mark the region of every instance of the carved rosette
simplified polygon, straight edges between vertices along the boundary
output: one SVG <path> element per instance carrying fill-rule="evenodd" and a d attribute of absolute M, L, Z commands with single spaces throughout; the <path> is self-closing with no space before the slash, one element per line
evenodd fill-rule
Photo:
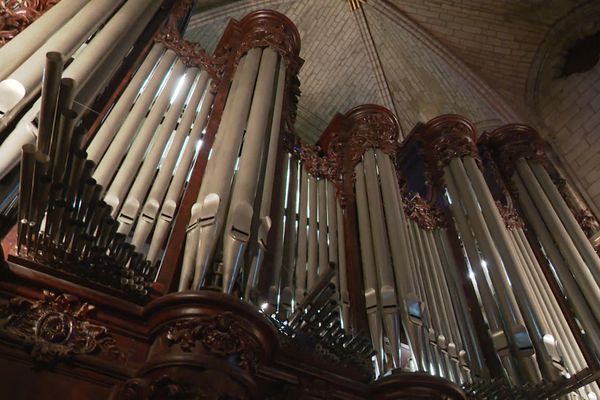
<path fill-rule="evenodd" d="M 4 0 L 0 2 L 0 47 L 7 43 L 58 2 L 60 0 Z"/>
<path fill-rule="evenodd" d="M 431 182 L 438 184 L 442 182 L 443 169 L 453 158 L 470 156 L 479 162 L 479 157 L 476 142 L 477 135 L 474 126 L 465 118 L 461 116 L 452 114 L 439 116 L 429 121 L 420 133 L 419 138 L 423 146 L 425 160 L 427 167 L 427 173 Z"/>
<path fill-rule="evenodd" d="M 32 358 L 38 363 L 44 365 L 51 365 L 60 360 L 65 360 L 77 355 L 86 355 L 104 352 L 115 358 L 125 358 L 124 354 L 116 345 L 116 341 L 109 333 L 106 327 L 90 323 L 86 318 L 95 307 L 86 303 L 82 303 L 74 296 L 66 294 L 56 295 L 45 290 L 43 299 L 35 302 L 20 298 L 11 299 L 8 304 L 0 306 L 0 334 L 20 341 L 29 351 Z"/>

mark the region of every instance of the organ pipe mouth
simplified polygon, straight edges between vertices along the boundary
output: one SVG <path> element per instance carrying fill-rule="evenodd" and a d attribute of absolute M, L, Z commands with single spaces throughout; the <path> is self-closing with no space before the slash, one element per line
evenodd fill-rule
<path fill-rule="evenodd" d="M 19 81 L 12 79 L 6 79 L 0 83 L 0 117 L 1 117 L 10 111 L 21 99 L 25 97 L 26 93 L 26 89 Z"/>

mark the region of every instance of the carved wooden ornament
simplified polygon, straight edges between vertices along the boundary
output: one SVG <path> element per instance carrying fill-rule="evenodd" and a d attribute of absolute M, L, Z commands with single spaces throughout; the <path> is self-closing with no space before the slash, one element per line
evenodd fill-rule
<path fill-rule="evenodd" d="M 167 329 L 166 336 L 168 343 L 179 345 L 183 351 L 189 352 L 198 344 L 202 346 L 205 352 L 220 358 L 225 358 L 233 361 L 238 367 L 254 374 L 258 363 L 258 359 L 254 349 L 258 346 L 243 327 L 240 321 L 236 320 L 229 311 L 215 316 L 200 316 L 178 321 Z"/>
<path fill-rule="evenodd" d="M 125 358 L 124 353 L 119 350 L 114 339 L 109 333 L 106 327 L 90 323 L 86 318 L 90 312 L 94 310 L 94 306 L 81 302 L 74 296 L 66 294 L 56 295 L 45 290 L 43 299 L 35 302 L 20 298 L 11 299 L 7 304 L 0 306 L 0 335 L 19 340 L 29 351 L 32 358 L 37 362 L 43 365 L 51 365 L 60 360 L 65 360 L 77 355 L 87 355 L 101 352 L 105 352 L 116 358 Z"/>

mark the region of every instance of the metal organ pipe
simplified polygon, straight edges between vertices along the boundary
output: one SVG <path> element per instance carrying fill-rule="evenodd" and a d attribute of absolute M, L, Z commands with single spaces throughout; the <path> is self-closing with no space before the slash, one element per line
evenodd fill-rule
<path fill-rule="evenodd" d="M 318 237 L 317 227 L 318 209 L 318 197 L 317 186 L 318 188 L 317 178 L 309 175 L 308 180 L 308 245 L 307 250 L 308 254 L 307 263 L 307 290 L 311 290 L 318 277 Z"/>
<path fill-rule="evenodd" d="M 409 304 L 415 305 L 415 294 L 411 284 L 413 280 L 409 265 L 410 261 L 405 232 L 405 222 L 403 217 L 402 202 L 398 195 L 398 185 L 393 166 L 389 156 L 380 150 L 376 148 L 376 156 L 380 180 L 383 203 L 387 225 L 387 234 L 389 235 L 390 249 L 396 286 L 399 299 L 399 310 L 408 339 L 418 365 L 421 366 L 421 351 L 418 336 L 422 323 L 420 315 L 409 315 Z"/>
<path fill-rule="evenodd" d="M 275 96 L 273 107 L 272 118 L 269 135 L 264 181 L 262 185 L 262 196 L 260 204 L 259 225 L 257 236 L 258 245 L 252 270 L 256 279 L 259 275 L 266 251 L 269 247 L 267 242 L 272 223 L 271 210 L 274 182 L 275 182 L 282 121 L 283 103 L 286 78 L 285 64 L 280 57 L 276 79 Z M 283 240 L 285 228 L 281 220 L 276 227 L 276 240 L 274 252 L 275 256 L 275 270 L 269 296 L 270 301 L 275 305 L 280 286 L 280 276 L 284 261 L 284 242 L 290 239 L 286 236 Z M 287 179 L 287 171 L 291 170 L 293 161 L 283 157 L 283 165 L 280 181 L 284 186 Z M 280 215 L 284 215 L 285 199 L 281 200 Z M 246 287 L 252 287 L 256 286 L 256 280 L 249 280 Z M 285 196 L 286 194 L 283 190 L 280 195 Z M 288 190 L 292 182 L 288 182 Z"/>
<path fill-rule="evenodd" d="M 163 89 L 152 106 L 146 119 L 145 119 L 127 151 L 123 161 L 108 189 L 104 199 L 113 209 L 112 213 L 113 217 L 117 216 L 119 211 L 123 204 L 124 197 L 133 180 L 147 150 L 149 145 L 156 137 L 156 132 L 175 88 L 185 68 L 184 64 L 180 61 L 177 61 L 174 66 Z"/>
<path fill-rule="evenodd" d="M 72 17 L 41 46 L 15 69 L 4 80 L 0 81 L 0 116 L 0 120 L 6 118 L 13 119 L 27 103 L 26 99 L 35 95 L 42 83 L 41 81 L 46 53 L 51 52 L 60 53 L 65 59 L 73 55 L 79 46 L 106 21 L 117 8 L 122 4 L 122 0 L 111 2 L 89 2 Z M 35 141 L 38 133 L 34 120 L 41 108 L 41 101 L 34 104 L 0 146 L 0 180 L 18 163 L 21 145 Z M 10 121 L 4 119 L 1 124 L 6 127 Z M 84 57 L 85 48 L 78 57 Z M 73 67 L 73 62 L 67 70 Z M 90 41 L 90 47 L 94 47 Z M 31 26 L 35 25 L 36 20 Z"/>
<path fill-rule="evenodd" d="M 369 148 L 363 155 L 363 163 L 369 210 L 375 262 L 377 269 L 379 298 L 381 303 L 384 330 L 389 341 L 392 354 L 394 368 L 400 368 L 400 326 L 393 270 L 391 263 L 389 247 L 381 196 L 381 192 L 374 150 Z"/>
<path fill-rule="evenodd" d="M 243 68 L 240 72 L 242 76 L 240 80 L 236 98 L 229 113 L 223 112 L 222 121 L 216 135 L 223 135 L 220 142 L 215 143 L 215 153 L 207 165 L 204 181 L 200 189 L 199 200 L 202 205 L 200 209 L 199 219 L 201 223 L 196 257 L 194 278 L 192 288 L 197 289 L 202 285 L 207 271 L 212 262 L 216 247 L 222 232 L 229 200 L 236 159 L 239 153 L 250 108 L 260 61 L 262 54 L 262 49 L 251 49 L 247 54 Z M 244 212 L 242 207 L 239 212 Z M 209 169 L 212 163 L 213 169 Z"/>
<path fill-rule="evenodd" d="M 298 162 L 290 153 L 289 158 L 289 172 L 288 189 L 286 205 L 285 218 L 284 248 L 281 284 L 281 291 L 280 312 L 287 317 L 292 310 L 294 293 L 294 284 L 293 286 L 297 243 L 297 204 L 299 188 L 298 183 L 298 171 L 299 167 Z"/>
<path fill-rule="evenodd" d="M 455 304 L 455 318 L 457 318 L 460 333 L 462 336 L 468 359 L 464 361 L 459 350 L 459 358 L 463 368 L 475 369 L 475 373 L 480 376 L 487 375 L 486 367 L 482 358 L 478 340 L 473 322 L 469 315 L 469 308 L 458 272 L 458 268 L 453 257 L 451 248 L 447 237 L 447 233 L 443 228 L 439 228 L 434 235 L 444 270 L 449 272 L 449 276 L 447 282 L 451 298 L 456 300 Z M 466 366 L 463 361 L 467 364 Z"/>
<path fill-rule="evenodd" d="M 134 136 L 138 131 L 140 125 L 147 113 L 160 88 L 163 79 L 157 78 L 167 76 L 168 72 L 171 68 L 176 55 L 173 51 L 167 50 L 160 60 L 149 79 L 147 84 L 126 117 L 102 158 L 93 174 L 93 178 L 102 186 L 107 188 L 110 183 Z M 117 112 L 121 112 L 120 108 Z"/>
<path fill-rule="evenodd" d="M 329 260 L 327 218 L 327 187 L 325 178 L 322 178 L 317 181 L 318 199 L 318 264 L 320 268 L 329 264 Z M 323 273 L 319 270 L 319 274 Z"/>
<path fill-rule="evenodd" d="M 368 200 L 363 163 L 359 162 L 354 168 L 356 180 L 355 187 L 360 243 L 360 249 L 362 264 L 366 307 L 367 315 L 373 347 L 376 351 L 376 358 L 378 365 L 378 370 L 383 372 L 383 347 L 380 317 L 377 281 L 377 267 L 375 261 Z"/>
<path fill-rule="evenodd" d="M 143 162 L 129 190 L 117 219 L 119 223 L 118 233 L 128 234 L 135 222 L 137 221 L 140 208 L 155 176 L 157 168 L 168 141 L 171 137 L 178 120 L 185 104 L 185 101 L 198 72 L 196 68 L 192 68 L 187 70 L 184 76 L 180 78 L 182 81 L 176 100 L 171 97 L 171 104 L 168 111 L 165 114 L 164 119 L 157 128 L 152 141 L 143 157 Z M 173 74 L 180 72 L 174 69 Z M 128 169 L 128 165 L 124 163 L 124 167 Z M 178 75 L 173 75 L 174 78 L 178 78 Z M 174 95 L 165 91 L 165 94 L 169 94 Z"/>
<path fill-rule="evenodd" d="M 38 49 L 42 46 L 49 37 L 58 29 L 63 26 L 85 6 L 91 0 L 62 0 L 45 12 L 30 25 L 11 40 L 3 45 L 0 49 L 0 57 L 3 61 L 0 67 L 0 80 L 3 80 Z"/>
<path fill-rule="evenodd" d="M 88 158 L 98 164 L 101 159 L 109 147 L 116 134 L 131 110 L 134 101 L 162 55 L 164 51 L 164 45 L 155 42 L 150 51 L 140 66 L 99 129 L 90 142 L 86 150 L 88 154 Z"/>
<path fill-rule="evenodd" d="M 7 78 L 0 82 L 0 113 L 5 113 L 10 110 L 28 93 L 40 82 L 46 53 L 52 51 L 60 53 L 66 58 L 70 57 L 77 49 L 102 23 L 106 21 L 117 8 L 122 4 L 123 0 L 113 1 L 90 1 L 73 17 L 55 33 L 23 63 L 10 74 Z"/>
<path fill-rule="evenodd" d="M 97 95 L 99 91 L 107 85 L 129 52 L 156 12 L 160 4 L 157 2 L 152 2 L 151 6 L 145 8 L 143 12 L 134 19 L 136 22 L 133 26 L 128 22 L 127 28 L 123 33 L 119 35 L 115 46 L 108 50 L 106 55 L 103 55 L 103 61 L 96 66 L 92 66 L 93 72 L 88 73 L 94 77 L 86 78 L 87 82 L 78 88 L 74 103 L 74 109 L 79 115 L 87 108 Z M 95 40 L 100 40 L 96 37 Z"/>
<path fill-rule="evenodd" d="M 269 48 L 263 50 L 251 107 L 238 169 L 233 186 L 223 242 L 223 292 L 231 293 L 243 259 L 243 254 L 251 235 L 254 199 L 256 195 L 259 177 L 257 173 L 261 169 L 260 164 L 267 137 L 267 129 L 269 113 L 274 101 L 273 95 L 278 59 L 278 54 Z"/>
<path fill-rule="evenodd" d="M 338 199 L 336 203 L 336 213 L 338 248 L 339 255 L 338 260 L 339 288 L 338 288 L 341 304 L 341 317 L 345 331 L 349 333 L 350 323 L 350 305 L 348 288 L 346 260 L 345 245 L 346 247 L 345 239 L 345 235 L 343 223 L 343 211 Z"/>
<path fill-rule="evenodd" d="M 529 167 L 537 179 L 551 203 L 554 209 L 570 236 L 572 241 L 594 277 L 597 284 L 600 285 L 600 259 L 594 249 L 589 239 L 588 239 L 554 183 L 543 166 L 538 163 L 532 162 L 527 162 L 523 159 L 518 161 L 519 167 L 519 171 L 524 171 Z"/>
<path fill-rule="evenodd" d="M 184 253 L 179 284 L 179 291 L 185 290 L 189 289 L 194 276 L 196 254 L 198 249 L 199 227 L 199 222 L 200 211 L 202 206 L 201 199 L 204 200 L 203 195 L 203 186 L 201 186 L 196 203 L 192 206 L 190 220 L 187 227 Z M 242 57 L 238 64 L 237 73 L 232 82 L 229 91 L 223 113 L 230 113 L 237 96 L 237 91 L 241 80 L 246 58 Z M 222 136 L 217 135 L 214 142 L 212 154 L 214 156 L 219 144 L 222 140 Z M 206 167 L 206 172 L 211 172 L 214 162 L 210 163 L 211 157 Z M 228 120 L 224 120 L 220 124 L 228 123 Z M 214 196 L 208 198 L 212 200 Z"/>
<path fill-rule="evenodd" d="M 75 59 L 65 71 L 64 77 L 69 78 L 74 80 L 76 87 L 76 92 L 82 88 L 94 73 L 100 64 L 109 54 L 119 41 L 118 39 L 131 27 L 131 21 L 136 21 L 140 18 L 146 19 L 149 15 L 153 15 L 160 5 L 160 2 L 149 0 L 127 0 L 123 5 L 107 22 L 104 26 L 94 37 L 81 53 Z"/>
<path fill-rule="evenodd" d="M 600 326 L 598 323 L 598 314 L 596 308 L 589 306 L 586 300 L 586 294 L 585 287 L 579 288 L 578 283 L 569 269 L 556 242 L 552 238 L 553 234 L 546 226 L 544 222 L 547 217 L 545 209 L 541 207 L 541 213 L 536 208 L 536 204 L 529 194 L 528 189 L 536 190 L 534 186 L 526 186 L 518 174 L 512 176 L 512 180 L 520 194 L 519 197 L 519 202 L 528 221 L 532 224 L 533 228 L 550 260 L 567 296 L 572 303 L 582 325 L 587 332 L 595 332 L 600 331 Z M 600 338 L 596 335 L 587 335 L 593 347 L 596 354 L 600 354 Z M 590 280 L 583 282 L 583 284 L 590 284 Z M 566 238 L 561 238 L 561 240 L 566 240 Z"/>
<path fill-rule="evenodd" d="M 146 259 L 153 261 L 163 244 L 175 215 L 175 210 L 199 140 L 208 119 L 209 112 L 212 106 L 214 95 L 211 91 L 209 77 L 207 71 L 201 71 L 195 84 L 190 98 L 182 116 L 167 154 L 161 164 L 159 172 L 154 182 L 142 209 L 142 215 L 139 220 L 131 243 L 139 248 L 145 241 L 155 223 L 157 223 Z M 179 164 L 175 164 L 179 158 Z M 201 103 L 200 110 L 197 109 Z"/>
<path fill-rule="evenodd" d="M 301 169 L 300 184 L 299 220 L 298 221 L 298 237 L 297 241 L 298 245 L 295 272 L 295 278 L 296 282 L 295 286 L 296 290 L 295 297 L 295 302 L 301 302 L 306 292 L 306 279 L 307 267 L 306 263 L 307 259 L 307 231 L 308 225 L 307 216 L 308 194 L 308 185 L 309 177 L 306 170 L 300 162 L 299 168 Z"/>
<path fill-rule="evenodd" d="M 550 379 L 558 379 L 559 373 L 553 362 L 551 353 L 556 351 L 552 348 L 548 348 L 548 345 L 554 347 L 554 345 L 544 341 L 544 337 L 549 333 L 541 323 L 539 315 L 542 312 L 531 298 L 531 291 L 527 278 L 523 276 L 523 266 L 515 253 L 507 230 L 481 172 L 472 157 L 467 156 L 462 159 L 462 163 L 472 183 L 488 225 L 493 234 L 506 262 L 504 264 L 509 273 L 514 278 L 510 281 L 517 294 L 516 299 L 523 314 L 527 327 L 536 350 L 536 356 L 542 368 L 542 372 Z"/>
<path fill-rule="evenodd" d="M 524 326 L 520 325 L 520 316 L 517 309 L 511 292 L 506 289 L 510 287 L 506 275 L 500 270 L 499 257 L 494 255 L 489 232 L 485 227 L 481 214 L 473 194 L 466 185 L 467 181 L 460 181 L 461 177 L 455 178 L 448 167 L 444 167 L 444 181 L 452 199 L 453 214 L 460 228 L 461 222 L 460 212 L 454 206 L 459 207 L 460 202 L 464 201 L 466 209 L 471 211 L 468 217 L 482 251 L 487 256 L 486 265 L 491 264 L 487 270 L 494 289 L 495 296 L 488 292 L 483 270 L 475 271 L 479 290 L 482 295 L 483 305 L 490 304 L 495 297 L 499 310 L 499 318 L 505 326 L 504 330 L 499 327 L 494 328 L 494 313 L 490 306 L 486 307 L 486 312 L 492 330 L 491 334 L 495 349 L 498 353 L 505 368 L 512 380 L 518 380 L 518 374 L 513 365 L 513 361 L 508 350 L 512 349 L 515 354 L 519 354 L 520 349 L 511 335 L 524 332 Z M 471 234 L 466 226 L 461 231 L 463 240 Z M 471 267 L 475 270 L 475 265 L 479 266 L 476 258 L 471 261 Z M 527 357 L 531 354 L 524 349 L 520 355 Z M 480 259 L 480 265 L 485 261 Z M 461 191 L 457 188 L 462 185 Z M 485 300 L 488 296 L 492 299 Z"/>
<path fill-rule="evenodd" d="M 570 267 L 575 269 L 573 275 L 575 278 L 588 301 L 592 304 L 598 304 L 600 301 L 600 289 L 592 272 L 570 238 L 568 233 L 552 206 L 543 189 L 528 166 L 523 159 L 517 161 L 517 169 L 520 177 L 527 186 L 528 191 L 532 192 L 534 203 L 540 209 L 544 221 L 548 226 L 553 237 L 557 245 L 564 257 Z M 600 309 L 597 307 L 591 307 L 596 319 L 600 322 Z"/>

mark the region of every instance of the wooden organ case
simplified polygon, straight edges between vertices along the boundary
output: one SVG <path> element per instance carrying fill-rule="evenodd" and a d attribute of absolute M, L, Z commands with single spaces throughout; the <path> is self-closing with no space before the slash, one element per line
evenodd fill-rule
<path fill-rule="evenodd" d="M 261 10 L 229 23 L 212 55 L 181 38 L 193 1 L 115 0 L 50 0 L 38 2 L 29 19 L 1 41 L 0 58 L 12 60 L 0 67 L 0 204 L 3 259 L 0 280 L 0 395 L 16 399 L 449 399 L 556 398 L 572 391 L 589 400 L 598 393 L 597 345 L 598 255 L 591 240 L 600 225 L 546 154 L 537 133 L 524 125 L 507 125 L 478 138 L 469 120 L 450 114 L 417 126 L 402 143 L 397 118 L 381 105 L 363 105 L 334 117 L 316 145 L 305 144 L 293 133 L 299 89 L 300 37 L 293 23 L 277 11 Z"/>

